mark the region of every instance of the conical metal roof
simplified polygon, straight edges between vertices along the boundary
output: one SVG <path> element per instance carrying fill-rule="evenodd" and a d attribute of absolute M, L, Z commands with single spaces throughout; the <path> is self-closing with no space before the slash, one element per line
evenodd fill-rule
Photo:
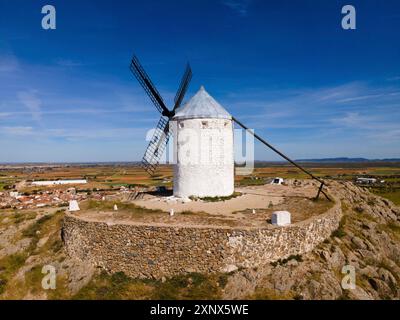
<path fill-rule="evenodd" d="M 178 109 L 173 119 L 174 120 L 184 119 L 203 118 L 232 119 L 232 116 L 212 97 L 207 93 L 202 85 L 199 90 L 185 105 Z"/>

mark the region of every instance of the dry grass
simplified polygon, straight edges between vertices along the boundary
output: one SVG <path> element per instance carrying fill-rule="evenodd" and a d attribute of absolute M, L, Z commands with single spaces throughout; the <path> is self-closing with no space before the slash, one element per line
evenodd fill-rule
<path fill-rule="evenodd" d="M 118 201 L 104 201 L 88 200 L 80 203 L 80 208 L 83 212 L 84 210 L 91 211 L 114 211 L 114 205 L 117 205 L 118 209 L 118 212 L 128 213 L 137 215 L 150 214 L 159 214 L 164 212 L 160 210 L 154 210 L 141 207 L 131 203 L 126 203 Z"/>
<path fill-rule="evenodd" d="M 334 202 L 329 201 L 325 199 L 320 198 L 319 200 L 297 197 L 286 197 L 283 203 L 276 205 L 270 204 L 267 209 L 257 209 L 256 214 L 252 214 L 252 210 L 248 209 L 243 211 L 237 211 L 232 214 L 237 214 L 239 213 L 247 216 L 250 215 L 252 219 L 265 220 L 266 217 L 270 218 L 273 212 L 282 210 L 291 212 L 291 219 L 292 223 L 296 223 L 324 213 L 328 210 L 334 206 Z"/>
<path fill-rule="evenodd" d="M 286 210 L 292 213 L 292 223 L 294 223 L 305 220 L 317 215 L 322 214 L 334 206 L 334 202 L 321 198 L 318 200 L 303 198 L 286 198 L 283 204 L 275 206 L 273 206 L 272 210 L 269 211 Z"/>
<path fill-rule="evenodd" d="M 386 198 L 394 203 L 395 205 L 400 206 L 400 188 L 394 189 L 396 188 L 388 189 L 376 189 L 372 188 L 370 191 L 382 197 Z"/>
<path fill-rule="evenodd" d="M 138 299 L 142 300 L 147 299 L 165 300 L 220 299 L 222 293 L 221 291 L 227 281 L 227 275 L 221 275 L 219 274 L 206 276 L 198 273 L 192 273 L 169 278 L 164 282 L 157 280 L 134 279 L 127 276 L 122 272 L 118 272 L 110 275 L 103 271 L 98 275 L 93 277 L 91 281 L 76 294 L 72 299 L 102 299 L 106 300 L 125 299 Z"/>
<path fill-rule="evenodd" d="M 41 281 L 44 275 L 40 271 L 45 262 L 54 260 L 62 250 L 62 243 L 60 237 L 61 222 L 63 217 L 63 211 L 59 211 L 53 214 L 43 216 L 32 223 L 18 234 L 16 239 L 29 238 L 31 241 L 28 247 L 16 254 L 7 256 L 0 260 L 0 292 L 5 294 L 4 298 L 9 299 L 20 299 L 29 294 L 35 295 L 44 292 L 41 286 Z M 40 257 L 41 265 L 35 265 L 25 273 L 23 279 L 14 279 L 21 267 L 26 266 L 26 260 L 32 256 Z M 60 297 L 65 296 L 66 289 L 62 284 L 66 281 L 59 276 L 57 280 L 58 286 L 57 290 L 45 292 L 51 297 Z M 48 237 L 47 241 L 43 246 L 39 247 L 37 242 L 44 237 Z"/>
<path fill-rule="evenodd" d="M 296 298 L 291 292 L 289 292 L 281 293 L 276 290 L 275 290 L 268 288 L 256 288 L 255 292 L 252 294 L 244 298 L 244 299 L 251 300 L 292 300 Z"/>

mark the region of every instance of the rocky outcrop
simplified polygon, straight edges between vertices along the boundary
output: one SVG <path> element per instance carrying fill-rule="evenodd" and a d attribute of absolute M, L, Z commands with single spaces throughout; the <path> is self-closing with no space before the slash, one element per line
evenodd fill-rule
<path fill-rule="evenodd" d="M 272 265 L 266 265 L 256 270 L 249 269 L 240 271 L 231 276 L 225 288 L 225 298 L 237 298 L 254 297 L 254 291 L 257 298 L 271 298 L 270 292 L 274 292 L 274 298 L 287 297 L 298 299 L 400 299 L 400 210 L 389 201 L 374 195 L 360 188 L 349 182 L 333 182 L 329 183 L 329 191 L 342 201 L 344 215 L 338 229 L 333 233 L 331 237 L 319 245 L 312 251 L 299 258 L 286 261 Z M 355 268 L 355 289 L 343 289 L 341 284 L 344 276 L 342 268 L 349 265 Z"/>

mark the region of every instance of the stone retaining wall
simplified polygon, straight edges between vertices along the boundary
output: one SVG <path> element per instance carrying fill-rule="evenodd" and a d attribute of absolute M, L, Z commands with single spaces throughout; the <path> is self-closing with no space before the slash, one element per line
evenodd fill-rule
<path fill-rule="evenodd" d="M 70 214 L 65 215 L 63 230 L 63 237 L 68 254 L 79 259 L 104 268 L 110 272 L 122 271 L 131 277 L 150 278 L 161 278 L 189 272 L 211 273 L 216 272 L 227 272 L 242 267 L 256 267 L 291 255 L 302 254 L 311 250 L 318 244 L 330 236 L 333 231 L 338 228 L 341 217 L 341 208 L 340 203 L 336 203 L 334 207 L 323 214 L 286 227 L 250 228 L 245 229 L 216 227 L 190 227 L 119 224 L 110 225 L 104 222 L 89 221 Z"/>

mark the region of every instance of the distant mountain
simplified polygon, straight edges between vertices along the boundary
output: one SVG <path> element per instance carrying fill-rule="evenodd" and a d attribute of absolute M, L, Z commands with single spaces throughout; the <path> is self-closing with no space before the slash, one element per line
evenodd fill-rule
<path fill-rule="evenodd" d="M 339 163 L 360 162 L 400 162 L 400 158 L 377 159 L 356 158 L 340 157 L 336 157 L 338 158 L 332 158 L 312 159 L 299 159 L 295 161 L 300 162 L 305 162 L 334 163 Z"/>

